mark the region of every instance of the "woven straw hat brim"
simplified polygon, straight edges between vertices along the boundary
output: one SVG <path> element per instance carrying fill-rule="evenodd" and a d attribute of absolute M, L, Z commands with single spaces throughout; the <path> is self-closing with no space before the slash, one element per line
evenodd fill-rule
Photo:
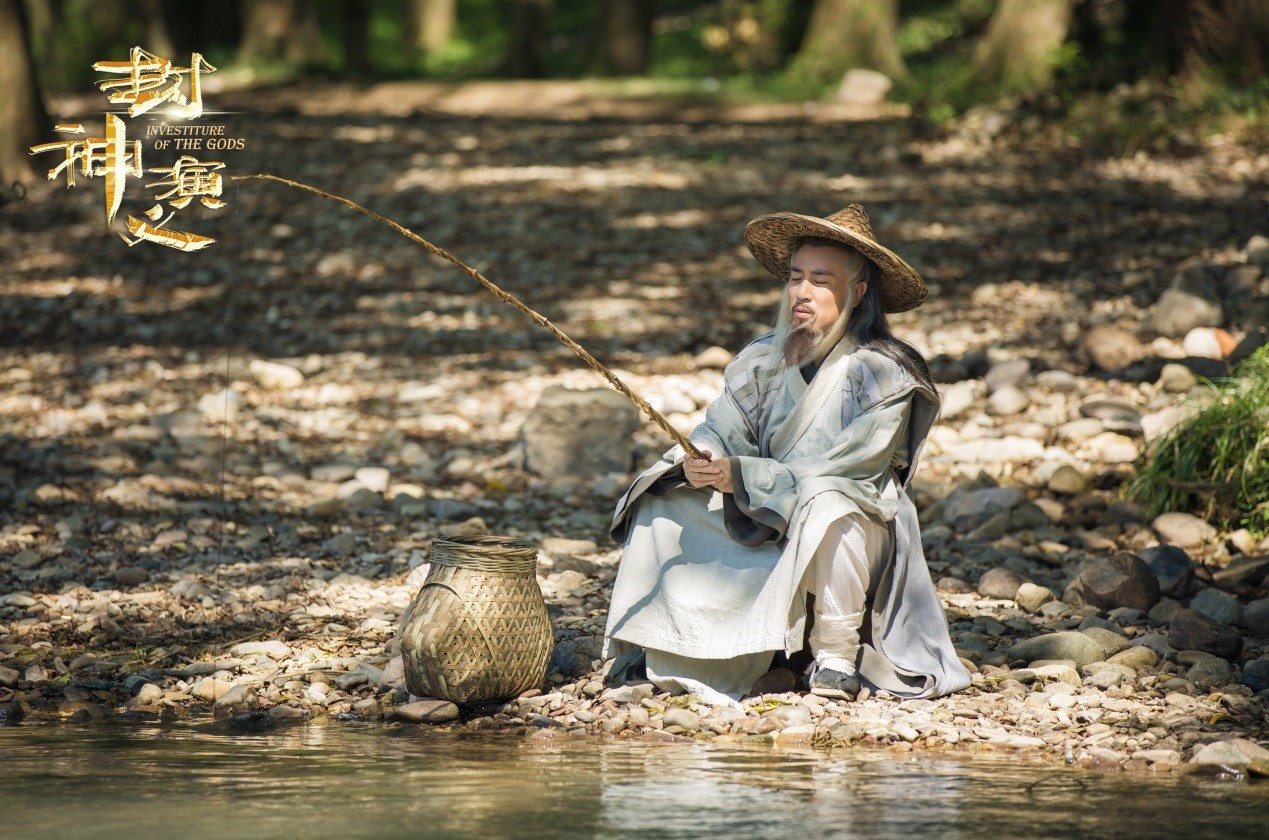
<path fill-rule="evenodd" d="M 744 233 L 746 244 L 759 263 L 778 279 L 787 280 L 793 242 L 802 237 L 813 236 L 834 239 L 857 249 L 876 264 L 882 275 L 881 296 L 884 310 L 889 313 L 903 312 L 920 306 L 927 298 L 927 289 L 919 273 L 897 255 L 874 240 L 860 235 L 849 229 L 821 218 L 787 212 L 759 216 L 749 222 Z"/>

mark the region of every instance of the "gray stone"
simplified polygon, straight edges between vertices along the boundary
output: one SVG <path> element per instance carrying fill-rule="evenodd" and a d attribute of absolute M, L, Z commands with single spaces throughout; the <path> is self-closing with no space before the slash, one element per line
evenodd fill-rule
<path fill-rule="evenodd" d="M 688 731 L 695 731 L 700 729 L 700 716 L 696 713 L 689 710 L 676 707 L 670 707 L 663 716 L 662 720 L 664 727 L 679 726 Z"/>
<path fill-rule="evenodd" d="M 1205 652 L 1230 660 L 1236 659 L 1242 650 L 1243 641 L 1237 631 L 1219 624 L 1193 609 L 1183 609 L 1178 612 L 1171 622 L 1167 639 L 1169 645 L 1176 650 L 1192 650 Z"/>
<path fill-rule="evenodd" d="M 1028 408 L 1030 404 L 1030 399 L 1024 391 L 1012 385 L 1004 385 L 997 389 L 988 397 L 986 405 L 986 414 L 993 416 L 1008 416 L 1020 413 Z"/>
<path fill-rule="evenodd" d="M 1221 337 L 1216 329 L 1208 327 L 1201 327 L 1190 330 L 1185 336 L 1182 343 L 1183 349 L 1187 356 L 1191 357 L 1211 359 L 1223 359 L 1225 355 Z"/>
<path fill-rule="evenodd" d="M 149 574 L 145 569 L 134 566 L 120 568 L 114 571 L 111 576 L 116 584 L 123 586 L 136 586 L 149 580 Z"/>
<path fill-rule="evenodd" d="M 1103 652 L 1102 660 L 1108 656 L 1113 655 L 1129 648 L 1131 644 L 1126 638 L 1115 632 L 1099 627 L 1090 627 L 1080 631 L 1099 645 Z"/>
<path fill-rule="evenodd" d="M 1139 421 L 1140 415 L 1135 405 L 1131 402 L 1119 397 L 1104 394 L 1089 399 L 1082 403 L 1079 410 L 1082 417 L 1099 420 L 1103 422 L 1114 422 L 1119 423 Z"/>
<path fill-rule="evenodd" d="M 639 428 L 639 413 L 626 397 L 611 389 L 571 390 L 555 385 L 546 390 L 522 427 L 521 434 L 527 470 L 549 480 L 569 478 L 593 483 L 607 474 L 629 472 L 633 464 L 633 433 Z"/>
<path fill-rule="evenodd" d="M 1031 530 L 1049 526 L 1051 522 L 1043 509 L 1036 504 L 1027 502 L 1012 510 L 996 514 L 967 535 L 966 539 L 972 541 L 993 541 L 1008 533 Z"/>
<path fill-rule="evenodd" d="M 1055 600 L 1056 596 L 1049 588 L 1028 581 L 1021 584 L 1018 588 L 1013 598 L 1020 608 L 1032 613 L 1037 612 L 1045 604 Z"/>
<path fill-rule="evenodd" d="M 547 672 L 556 671 L 567 677 L 579 677 L 591 673 L 593 660 L 601 658 L 602 640 L 601 636 L 584 635 L 561 641 L 553 648 Z"/>
<path fill-rule="evenodd" d="M 893 84 L 890 78 L 882 73 L 871 69 L 853 68 L 844 73 L 836 94 L 838 101 L 845 103 L 859 105 L 877 105 L 884 102 Z"/>
<path fill-rule="evenodd" d="M 416 724 L 438 724 L 451 722 L 457 720 L 460 715 L 458 707 L 452 702 L 435 699 L 426 699 L 404 704 L 393 709 L 386 719 L 391 722 L 400 722 Z"/>
<path fill-rule="evenodd" d="M 17 670 L 0 665 L 0 687 L 11 689 L 15 688 L 22 675 Z"/>
<path fill-rule="evenodd" d="M 476 515 L 480 511 L 474 504 L 460 499 L 438 498 L 429 498 L 426 503 L 428 515 L 434 518 L 453 522 L 465 520 Z"/>
<path fill-rule="evenodd" d="M 1111 325 L 1100 325 L 1089 330 L 1081 343 L 1082 350 L 1094 369 L 1105 371 L 1113 371 L 1127 367 L 1145 356 L 1147 351 L 1135 335 L 1119 327 Z"/>
<path fill-rule="evenodd" d="M 988 395 L 993 394 L 1002 388 L 1009 387 L 1017 388 L 1023 385 L 1028 379 L 1030 375 L 1030 362 L 1025 359 L 1013 359 L 993 365 L 984 376 L 984 381 Z"/>
<path fill-rule="evenodd" d="M 387 502 L 382 494 L 366 487 L 358 487 L 344 501 L 344 509 L 352 513 L 361 514 L 371 514 L 387 508 Z"/>
<path fill-rule="evenodd" d="M 1243 666 L 1242 683 L 1252 689 L 1253 693 L 1269 689 L 1269 659 L 1261 658 L 1247 663 Z"/>
<path fill-rule="evenodd" d="M 1269 751 L 1255 742 L 1248 739 L 1232 739 L 1208 744 L 1199 749 L 1191 760 L 1191 765 L 1214 765 L 1235 768 L 1246 767 L 1253 763 L 1269 761 Z"/>
<path fill-rule="evenodd" d="M 1130 668 L 1147 667 L 1153 667 L 1158 664 L 1160 654 L 1148 647 L 1138 645 L 1127 648 L 1107 658 L 1107 663 L 1122 665 Z"/>
<path fill-rule="evenodd" d="M 944 506 L 944 521 L 951 525 L 963 517 L 980 517 L 1006 511 L 1024 503 L 1027 498 L 1026 491 L 1016 487 L 988 487 L 953 493 Z"/>
<path fill-rule="evenodd" d="M 715 345 L 708 348 L 695 356 L 693 360 L 693 365 L 697 370 L 708 369 L 722 370 L 731 362 L 734 356 L 730 351 L 720 346 Z"/>
<path fill-rule="evenodd" d="M 1230 594 L 1215 588 L 1208 588 L 1200 590 L 1191 600 L 1188 607 L 1203 614 L 1218 624 L 1229 625 L 1237 625 L 1242 623 L 1244 608 L 1237 598 Z"/>
<path fill-rule="evenodd" d="M 1067 495 L 1077 495 L 1087 490 L 1087 481 L 1079 470 L 1068 464 L 1063 464 L 1057 468 L 1047 481 L 1046 486 L 1052 492 Z"/>
<path fill-rule="evenodd" d="M 540 543 L 542 551 L 554 558 L 592 554 L 598 553 L 599 549 L 595 542 L 591 540 L 577 539 L 558 537 L 544 537 Z"/>
<path fill-rule="evenodd" d="M 1228 590 L 1253 590 L 1262 585 L 1269 576 L 1269 555 L 1237 557 L 1229 565 L 1213 574 L 1213 580 L 1220 588 Z"/>
<path fill-rule="evenodd" d="M 291 655 L 291 648 L 286 644 L 278 640 L 270 640 L 266 641 L 243 642 L 233 646 L 230 650 L 231 655 L 241 657 L 257 655 L 264 655 L 274 659 L 283 659 Z"/>
<path fill-rule="evenodd" d="M 786 726 L 790 726 L 813 723 L 813 716 L 811 710 L 803 705 L 780 705 L 761 714 L 763 718 L 773 719 L 781 722 Z"/>
<path fill-rule="evenodd" d="M 1079 378 L 1069 372 L 1062 370 L 1046 370 L 1037 374 L 1035 380 L 1038 385 L 1048 390 L 1056 392 L 1075 393 L 1080 391 L 1081 387 Z"/>
<path fill-rule="evenodd" d="M 354 478 L 366 488 L 377 493 L 384 493 L 388 488 L 391 478 L 389 470 L 382 467 L 362 467 L 355 471 Z"/>
<path fill-rule="evenodd" d="M 1217 535 L 1216 529 L 1204 520 L 1191 514 L 1180 512 L 1168 512 L 1157 517 L 1151 524 L 1160 537 L 1169 544 L 1184 548 L 1196 547 L 1215 539 Z"/>
<path fill-rule="evenodd" d="M 384 691 L 401 690 L 406 690 L 406 686 L 404 666 L 404 660 L 402 656 L 398 655 L 390 659 L 379 678 L 378 683 L 379 688 Z"/>
<path fill-rule="evenodd" d="M 1063 601 L 1074 606 L 1090 605 L 1106 610 L 1122 607 L 1129 607 L 1145 611 L 1153 607 L 1160 599 L 1160 588 L 1157 580 L 1146 564 L 1138 557 L 1129 553 L 1121 553 L 1108 558 L 1101 558 L 1088 562 L 1065 590 Z"/>
<path fill-rule="evenodd" d="M 1208 654 L 1201 654 L 1185 674 L 1186 678 L 1201 688 L 1207 688 L 1226 685 L 1233 681 L 1232 668 L 1229 662 L 1222 658 Z"/>
<path fill-rule="evenodd" d="M 1244 249 L 1245 255 L 1248 263 L 1264 267 L 1269 267 L 1269 237 L 1258 234 L 1250 237 Z"/>
<path fill-rule="evenodd" d="M 1158 581 L 1161 594 L 1171 598 L 1185 597 L 1193 588 L 1195 581 L 1194 573 L 1195 563 L 1183 549 L 1170 545 L 1147 547 L 1139 551 L 1138 555 L 1147 565 Z"/>
<path fill-rule="evenodd" d="M 1126 635 L 1123 629 L 1113 622 L 1095 615 L 1091 615 L 1084 618 L 1079 625 L 1077 629 L 1083 631 L 1092 628 L 1096 628 L 1110 632 L 1122 638 Z"/>
<path fill-rule="evenodd" d="M 1161 335 L 1169 337 L 1180 338 L 1196 327 L 1220 327 L 1224 319 L 1223 309 L 1219 301 L 1181 289 L 1172 288 L 1165 291 L 1157 303 L 1148 321 L 1150 327 Z"/>
<path fill-rule="evenodd" d="M 1004 651 L 1011 661 L 1024 661 L 1030 663 L 1042 660 L 1072 660 L 1078 669 L 1104 658 L 1103 648 L 1098 642 L 1081 632 L 1075 631 L 1062 631 L 1019 641 Z"/>
<path fill-rule="evenodd" d="M 1185 365 L 1174 363 L 1164 364 L 1156 383 L 1161 390 L 1168 393 L 1186 393 L 1198 385 L 1197 377 Z"/>
<path fill-rule="evenodd" d="M 1010 569 L 998 567 L 988 571 L 981 576 L 977 585 L 978 593 L 987 598 L 1013 600 L 1019 589 L 1025 583 L 1031 583 L 1026 577 Z"/>
<path fill-rule="evenodd" d="M 952 419 L 959 416 L 972 406 L 977 396 L 978 383 L 971 380 L 964 380 L 939 389 L 941 397 L 940 417 L 944 419 Z"/>
<path fill-rule="evenodd" d="M 256 359 L 251 361 L 249 365 L 249 373 L 261 387 L 270 390 L 288 390 L 296 388 L 303 384 L 304 376 L 301 371 L 288 365 Z"/>
<path fill-rule="evenodd" d="M 1260 638 L 1269 638 L 1269 599 L 1258 599 L 1248 604 L 1245 608 L 1243 614 L 1243 623 L 1253 636 Z"/>
<path fill-rule="evenodd" d="M 259 707 L 259 699 L 252 687 L 244 685 L 234 685 L 214 700 L 214 711 L 216 718 L 240 715 L 256 711 Z"/>
<path fill-rule="evenodd" d="M 357 544 L 355 535 L 349 532 L 345 532 L 336 535 L 323 542 L 322 546 L 334 557 L 341 558 L 351 555 L 356 549 Z"/>

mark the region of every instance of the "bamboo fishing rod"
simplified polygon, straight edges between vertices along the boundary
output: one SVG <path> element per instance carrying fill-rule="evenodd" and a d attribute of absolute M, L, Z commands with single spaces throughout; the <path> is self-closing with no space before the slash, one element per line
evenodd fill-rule
<path fill-rule="evenodd" d="M 425 248 L 429 252 L 451 263 L 484 287 L 498 299 L 514 307 L 550 333 L 630 400 L 690 455 L 697 458 L 704 457 L 693 445 L 688 438 L 673 427 L 665 417 L 631 389 L 612 371 L 556 326 L 548 319 L 490 281 L 480 272 L 445 250 L 398 223 L 349 199 L 300 182 L 265 173 L 230 176 L 235 181 L 255 180 L 274 181 L 340 203 L 385 225 Z"/>

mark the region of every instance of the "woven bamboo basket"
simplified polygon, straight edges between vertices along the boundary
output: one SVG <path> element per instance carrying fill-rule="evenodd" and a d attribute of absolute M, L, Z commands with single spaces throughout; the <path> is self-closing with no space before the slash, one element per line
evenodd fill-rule
<path fill-rule="evenodd" d="M 401 639 L 407 687 L 412 694 L 440 698 L 461 704 L 508 698 L 543 684 L 554 637 L 543 596 L 536 580 L 537 547 L 528 543 L 493 536 L 434 540 L 432 547 L 431 566 Z"/>

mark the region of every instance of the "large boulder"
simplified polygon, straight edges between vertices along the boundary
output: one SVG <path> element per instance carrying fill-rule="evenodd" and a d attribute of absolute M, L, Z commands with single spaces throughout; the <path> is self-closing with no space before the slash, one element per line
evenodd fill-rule
<path fill-rule="evenodd" d="M 1236 630 L 1217 623 L 1193 609 L 1183 609 L 1172 619 L 1167 639 L 1169 645 L 1176 650 L 1194 650 L 1212 654 L 1228 660 L 1234 660 L 1240 655 L 1243 645 L 1243 640 Z"/>
<path fill-rule="evenodd" d="M 1065 590 L 1063 601 L 1074 606 L 1091 605 L 1107 611 L 1124 606 L 1148 612 L 1161 598 L 1159 582 L 1144 561 L 1135 555 L 1125 552 L 1106 558 L 1100 558 L 1087 563 Z"/>
<path fill-rule="evenodd" d="M 547 480 L 570 479 L 586 482 L 594 481 L 607 474 L 629 472 L 633 464 L 633 435 L 639 424 L 638 410 L 622 395 L 609 389 L 573 390 L 554 385 L 546 390 L 522 427 L 522 439 L 527 469 Z"/>

